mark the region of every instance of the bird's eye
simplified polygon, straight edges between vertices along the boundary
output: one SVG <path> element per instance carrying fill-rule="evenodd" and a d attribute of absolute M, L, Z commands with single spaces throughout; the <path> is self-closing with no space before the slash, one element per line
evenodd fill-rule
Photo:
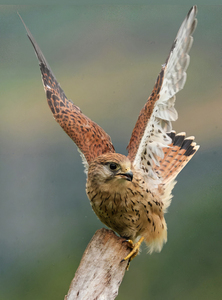
<path fill-rule="evenodd" d="M 109 166 L 110 170 L 116 170 L 118 167 L 116 163 L 110 163 Z"/>

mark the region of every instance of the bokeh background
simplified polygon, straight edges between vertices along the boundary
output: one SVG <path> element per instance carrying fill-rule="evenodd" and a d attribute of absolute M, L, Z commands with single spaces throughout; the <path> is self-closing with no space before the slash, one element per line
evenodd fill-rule
<path fill-rule="evenodd" d="M 80 157 L 75 145 L 54 120 L 48 107 L 43 89 L 37 60 L 22 23 L 17 14 L 18 10 L 36 39 L 67 96 L 88 116 L 99 124 L 111 135 L 116 151 L 126 154 L 126 147 L 140 110 L 151 92 L 162 63 L 164 63 L 180 25 L 191 5 L 105 5 L 75 6 L 0 6 L 0 104 L 0 163 L 0 300 L 18 299 L 63 299 L 67 292 L 84 250 L 96 230 L 103 226 L 92 211 L 85 193 L 85 176 Z M 180 117 L 173 127 L 177 132 L 186 131 L 188 136 L 195 135 L 197 143 L 201 144 L 200 150 L 179 176 L 172 203 L 166 218 L 168 226 L 168 241 L 160 254 L 147 255 L 145 246 L 142 252 L 132 263 L 120 287 L 118 299 L 162 299 L 217 300 L 222 299 L 222 190 L 221 185 L 222 153 L 222 83 L 221 79 L 222 63 L 222 41 L 221 36 L 222 6 L 199 5 L 198 26 L 195 32 L 187 81 L 184 90 L 177 95 L 176 107 Z"/>

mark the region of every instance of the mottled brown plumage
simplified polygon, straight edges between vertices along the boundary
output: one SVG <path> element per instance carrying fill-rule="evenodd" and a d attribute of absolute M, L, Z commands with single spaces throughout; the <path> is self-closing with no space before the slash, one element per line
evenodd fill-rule
<path fill-rule="evenodd" d="M 133 131 L 128 147 L 128 157 L 121 154 L 116 153 L 109 137 L 102 128 L 85 116 L 72 101 L 68 100 L 52 72 L 40 49 L 26 26 L 28 36 L 34 48 L 39 61 L 44 86 L 49 106 L 56 120 L 76 144 L 81 152 L 87 175 L 86 191 L 93 209 L 101 221 L 120 235 L 135 242 L 142 236 L 149 247 L 149 252 L 160 251 L 167 238 L 167 228 L 164 215 L 171 201 L 172 196 L 171 192 L 175 184 L 175 178 L 199 148 L 193 141 L 194 137 L 185 138 L 185 133 L 176 134 L 172 129 L 171 121 L 177 120 L 177 113 L 174 107 L 175 94 L 184 87 L 186 79 L 186 72 L 189 62 L 189 51 L 193 41 L 192 36 L 197 22 L 195 18 L 197 11 L 196 5 L 188 13 L 179 30 L 168 57 L 160 72 L 153 90 L 144 107 L 141 111 Z"/>
<path fill-rule="evenodd" d="M 91 120 L 81 112 L 80 108 L 74 104 L 71 100 L 68 100 L 64 92 L 57 81 L 46 60 L 42 52 L 36 42 L 31 33 L 22 20 L 23 23 L 27 31 L 28 36 L 35 50 L 35 52 L 39 61 L 40 68 L 42 75 L 42 79 L 47 98 L 48 104 L 52 112 L 55 119 L 74 142 L 83 154 L 88 164 L 95 158 L 100 155 L 109 152 L 114 153 L 115 151 L 109 136 L 100 126 Z"/>
<path fill-rule="evenodd" d="M 93 209 L 101 221 L 109 227 L 116 231 L 121 236 L 134 241 L 140 236 L 144 236 L 146 241 L 150 247 L 151 252 L 154 250 L 158 251 L 162 248 L 162 244 L 166 241 L 166 223 L 164 217 L 164 205 L 161 200 L 161 196 L 157 190 L 154 194 L 149 188 L 144 180 L 143 176 L 140 171 L 136 170 L 129 159 L 123 155 L 115 153 L 102 155 L 98 157 L 89 165 L 86 189 Z M 115 170 L 110 169 L 110 164 L 115 163 L 117 166 Z M 132 181 L 128 179 L 127 175 L 131 171 L 133 175 Z"/>
<path fill-rule="evenodd" d="M 145 130 L 148 122 L 153 111 L 156 101 L 159 99 L 160 95 L 159 93 L 161 88 L 164 75 L 164 71 L 166 66 L 163 66 L 155 84 L 153 90 L 146 103 L 140 112 L 138 119 L 132 133 L 130 141 L 128 147 L 127 145 L 128 155 L 129 159 L 132 161 L 134 160 L 141 140 Z"/>

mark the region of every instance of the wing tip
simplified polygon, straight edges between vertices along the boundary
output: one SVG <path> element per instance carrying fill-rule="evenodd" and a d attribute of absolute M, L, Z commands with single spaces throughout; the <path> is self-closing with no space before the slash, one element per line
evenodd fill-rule
<path fill-rule="evenodd" d="M 193 19 L 193 20 L 196 24 L 197 20 L 196 18 L 195 20 L 195 18 L 198 12 L 197 5 L 195 5 L 191 7 L 187 14 L 186 20 L 190 19 L 189 18 Z"/>
<path fill-rule="evenodd" d="M 27 35 L 34 49 L 36 55 L 39 62 L 40 69 L 42 74 L 42 78 L 45 91 L 55 88 L 55 86 L 60 88 L 60 86 L 56 79 L 56 78 L 52 71 L 43 54 L 41 50 L 30 31 L 23 20 L 19 13 L 17 11 L 17 13 L 21 20 L 26 30 Z M 53 85 L 52 86 L 52 81 L 55 84 Z M 60 91 L 63 93 L 64 93 L 62 90 Z M 51 80 L 51 84 L 50 82 Z"/>
<path fill-rule="evenodd" d="M 43 64 L 43 65 L 49 69 L 51 73 L 52 73 L 52 72 L 42 52 L 37 43 L 32 34 L 26 25 L 20 14 L 17 11 L 17 13 L 21 20 L 24 26 L 28 37 L 33 47 L 38 60 L 39 60 L 39 65 Z"/>
<path fill-rule="evenodd" d="M 197 5 L 193 5 L 190 9 L 187 15 L 189 17 L 190 14 L 193 13 L 194 13 L 195 16 L 197 13 Z"/>
<path fill-rule="evenodd" d="M 195 30 L 197 25 L 197 21 L 196 16 L 198 12 L 197 5 L 193 5 L 195 6 L 192 6 L 187 15 L 187 16 L 186 20 L 190 20 L 188 19 L 192 20 L 191 32 L 189 33 L 192 34 Z"/>

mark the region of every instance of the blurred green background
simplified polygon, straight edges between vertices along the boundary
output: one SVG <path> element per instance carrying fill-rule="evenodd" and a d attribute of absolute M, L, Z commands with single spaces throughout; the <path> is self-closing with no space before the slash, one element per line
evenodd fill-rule
<path fill-rule="evenodd" d="M 126 147 L 140 110 L 151 92 L 158 73 L 168 54 L 178 29 L 191 5 L 105 5 L 75 6 L 0 6 L 0 66 L 1 109 L 0 114 L 1 145 L 0 215 L 0 299 L 39 299 L 63 299 L 68 289 L 84 250 L 96 230 L 103 226 L 92 211 L 85 193 L 85 176 L 80 158 L 75 145 L 54 120 L 48 107 L 43 89 L 37 60 L 22 23 L 17 15 L 18 11 L 33 34 L 67 96 L 88 116 L 99 124 L 111 135 L 116 151 L 126 154 Z M 192 160 L 179 176 L 172 203 L 166 218 L 168 226 L 168 241 L 160 254 L 147 255 L 145 245 L 141 254 L 132 263 L 120 287 L 118 299 L 166 299 L 194 299 L 211 300 L 222 299 L 222 206 L 221 202 L 222 158 L 222 105 L 221 92 L 222 50 L 221 27 L 222 6 L 199 5 L 198 26 L 195 34 L 187 80 L 184 90 L 177 95 L 176 107 L 180 118 L 173 125 L 177 132 L 186 131 L 188 136 L 194 135 L 201 148 Z"/>

